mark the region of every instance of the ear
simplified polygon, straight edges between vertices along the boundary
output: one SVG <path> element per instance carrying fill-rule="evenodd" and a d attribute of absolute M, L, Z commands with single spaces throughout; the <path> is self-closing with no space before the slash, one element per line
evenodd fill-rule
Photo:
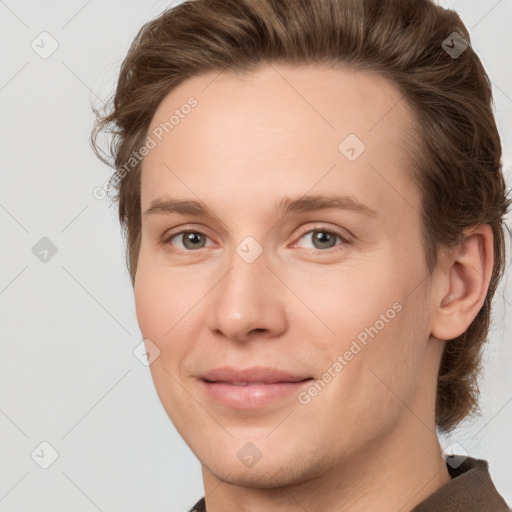
<path fill-rule="evenodd" d="M 433 295 L 435 300 L 431 326 L 431 335 L 442 340 L 454 339 L 465 332 L 478 313 L 484 303 L 492 273 L 494 261 L 493 236 L 491 227 L 487 224 L 482 224 L 464 231 L 464 238 L 462 242 L 448 253 L 438 267 L 438 275 L 434 285 L 435 289 Z"/>

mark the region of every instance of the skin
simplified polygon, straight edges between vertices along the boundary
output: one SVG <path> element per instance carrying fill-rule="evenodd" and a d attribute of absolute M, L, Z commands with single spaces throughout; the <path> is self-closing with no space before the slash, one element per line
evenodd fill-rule
<path fill-rule="evenodd" d="M 465 331 L 483 304 L 492 267 L 492 231 L 485 225 L 474 227 L 462 245 L 442 252 L 437 270 L 429 277 L 421 242 L 419 193 L 409 176 L 404 139 L 414 127 L 408 106 L 392 83 L 374 74 L 314 66 L 293 67 L 268 65 L 244 75 L 217 72 L 187 79 L 167 95 L 156 111 L 148 134 L 193 95 L 199 103 L 144 159 L 141 178 L 142 238 L 135 283 L 136 316 L 143 336 L 161 351 L 150 367 L 159 398 L 179 433 L 201 462 L 208 512 L 307 511 L 408 511 L 450 480 L 436 433 L 434 413 L 437 374 L 445 342 Z M 402 308 L 308 404 L 301 404 L 294 394 L 262 408 L 248 411 L 225 407 L 206 397 L 196 376 L 203 371 L 228 364 L 240 369 L 264 364 L 319 380 L 365 328 L 373 325 L 396 302 Z M 377 212 L 375 217 L 341 208 L 278 215 L 273 205 L 285 196 L 296 198 L 313 194 L 338 194 L 352 197 Z M 204 201 L 210 214 L 145 213 L 155 199 L 165 197 Z M 367 147 L 352 163 L 338 149 L 340 142 L 353 132 Z M 250 235 L 264 251 L 250 264 L 237 253 L 237 246 Z M 314 230 L 339 231 L 351 241 L 320 245 L 311 237 Z M 236 453 L 251 441 L 262 455 L 252 467 L 242 464 Z M 186 246 L 180 229 L 205 234 Z"/>

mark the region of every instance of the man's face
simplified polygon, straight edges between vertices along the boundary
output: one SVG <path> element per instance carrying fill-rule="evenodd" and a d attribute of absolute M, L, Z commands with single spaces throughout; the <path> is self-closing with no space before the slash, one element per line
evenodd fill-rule
<path fill-rule="evenodd" d="M 411 129 L 409 111 L 398 90 L 383 78 L 351 71 L 312 67 L 267 66 L 246 75 L 212 73 L 184 81 L 162 101 L 147 132 L 156 143 L 144 160 L 141 179 L 142 237 L 135 283 L 136 315 L 149 352 L 161 351 L 150 367 L 155 386 L 166 412 L 209 475 L 239 484 L 275 486 L 302 480 L 370 458 L 395 456 L 399 431 L 421 438 L 435 428 L 433 417 L 436 376 L 442 346 L 429 341 L 431 307 L 425 257 L 420 240 L 420 196 L 407 174 L 410 170 L 402 135 Z M 191 210 L 172 211 L 161 204 L 170 200 L 202 202 L 206 212 L 198 215 Z M 317 209 L 307 199 L 313 196 L 350 198 L 337 206 Z M 299 199 L 303 208 L 280 209 L 280 203 Z M 229 370 L 255 370 L 255 374 L 229 374 Z M 193 108 L 183 107 L 192 96 L 198 102 Z M 161 129 L 173 114 L 173 128 Z"/>

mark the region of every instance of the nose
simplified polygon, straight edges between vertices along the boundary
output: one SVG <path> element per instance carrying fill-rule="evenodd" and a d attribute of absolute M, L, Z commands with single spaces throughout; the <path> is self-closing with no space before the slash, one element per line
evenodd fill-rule
<path fill-rule="evenodd" d="M 236 253 L 231 258 L 225 272 L 218 283 L 209 294 L 208 315 L 207 324 L 211 331 L 235 341 L 249 341 L 250 339 L 263 337 L 270 338 L 277 336 L 286 330 L 287 325 L 286 312 L 286 289 L 275 275 L 276 270 L 271 271 L 267 266 L 268 262 L 264 251 L 255 261 L 249 262 L 245 260 Z"/>

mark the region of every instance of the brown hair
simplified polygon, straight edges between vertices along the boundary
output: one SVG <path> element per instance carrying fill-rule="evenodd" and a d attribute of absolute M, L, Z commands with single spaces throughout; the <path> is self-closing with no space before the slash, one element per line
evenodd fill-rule
<path fill-rule="evenodd" d="M 471 47 L 470 35 L 456 12 L 439 7 L 431 0 L 189 0 L 163 13 L 142 27 L 133 41 L 121 68 L 118 83 L 111 102 L 103 113 L 94 108 L 97 118 L 91 137 L 92 146 L 98 157 L 116 170 L 109 183 L 115 190 L 123 233 L 127 238 L 127 261 L 133 285 L 137 267 L 141 226 L 140 183 L 140 161 L 127 170 L 126 164 L 144 143 L 151 120 L 159 104 L 170 91 L 187 78 L 212 71 L 249 71 L 265 63 L 279 62 L 295 65 L 324 63 L 328 65 L 375 72 L 391 80 L 404 96 L 414 115 L 417 134 L 410 133 L 410 152 L 415 181 L 421 193 L 422 234 L 428 268 L 431 273 L 437 265 L 438 248 L 461 242 L 462 229 L 484 223 L 491 225 L 494 236 L 494 267 L 485 302 L 466 332 L 446 345 L 439 371 L 436 406 L 436 422 L 442 433 L 451 432 L 464 418 L 478 411 L 478 376 L 481 370 L 481 351 L 488 334 L 492 299 L 503 272 L 505 253 L 503 217 L 509 208 L 502 171 L 500 138 L 493 114 L 491 84 L 480 60 Z M 102 130 L 112 135 L 106 156 L 97 142 Z M 469 46 L 459 55 L 449 53 L 449 49 L 463 49 L 464 40 Z"/>

